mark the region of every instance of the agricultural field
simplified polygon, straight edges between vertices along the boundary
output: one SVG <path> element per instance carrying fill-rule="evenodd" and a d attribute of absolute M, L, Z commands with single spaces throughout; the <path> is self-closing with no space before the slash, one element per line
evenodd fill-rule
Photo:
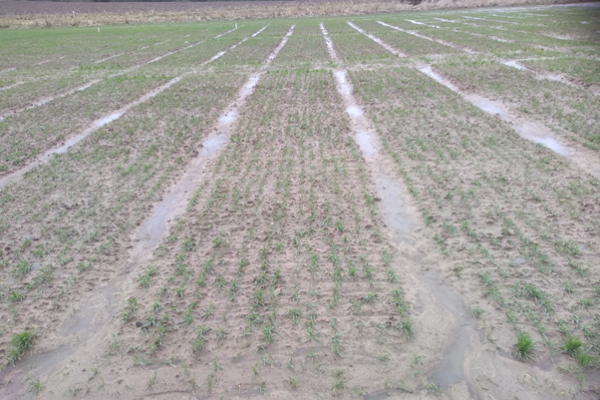
<path fill-rule="evenodd" d="M 17 30 L 0 30 L 0 399 L 154 399 L 231 398 L 598 399 L 600 389 L 600 7 L 579 5 L 427 11 L 358 16 Z"/>

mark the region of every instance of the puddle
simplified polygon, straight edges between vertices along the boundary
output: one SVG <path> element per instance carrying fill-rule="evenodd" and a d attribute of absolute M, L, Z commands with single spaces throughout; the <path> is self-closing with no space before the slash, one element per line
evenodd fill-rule
<path fill-rule="evenodd" d="M 370 159 L 377 154 L 376 139 L 362 110 L 357 104 L 352 92 L 353 88 L 347 77 L 347 70 L 335 70 L 334 74 L 337 84 L 336 86 L 339 93 L 342 97 L 346 106 L 346 111 L 350 119 L 354 133 L 354 139 L 366 159 Z"/>
<path fill-rule="evenodd" d="M 503 119 L 508 119 L 509 115 L 508 111 L 500 104 L 479 95 L 473 94 L 469 94 L 464 96 L 467 100 L 477 107 L 486 112 L 492 114 L 500 116 Z"/>
<path fill-rule="evenodd" d="M 17 86 L 21 85 L 25 83 L 25 81 L 21 81 L 13 84 L 2 87 L 0 87 L 0 91 L 3 91 L 11 89 Z"/>
<path fill-rule="evenodd" d="M 394 178 L 382 172 L 378 172 L 375 177 L 375 182 L 377 189 L 377 194 L 380 200 L 380 209 L 383 219 L 387 226 L 393 230 L 394 234 L 394 240 L 397 244 L 404 241 L 406 237 L 412 233 L 416 229 L 416 224 L 412 216 L 407 211 L 409 202 L 404 199 L 409 199 L 408 193 Z"/>
<path fill-rule="evenodd" d="M 136 243 L 132 252 L 135 258 L 138 254 L 143 255 L 146 251 L 155 247 L 168 230 L 168 222 L 184 212 L 187 201 L 194 187 L 200 183 L 206 163 L 213 157 L 228 143 L 230 133 L 239 115 L 239 110 L 244 106 L 247 99 L 254 91 L 264 72 L 258 72 L 251 75 L 239 91 L 236 99 L 228 107 L 224 113 L 218 118 L 216 128 L 217 133 L 211 135 L 204 140 L 199 151 L 198 155 L 180 179 L 163 197 L 160 203 L 155 206 L 151 216 L 142 223 L 135 237 Z M 271 63 L 293 32 L 293 25 L 280 44 L 266 60 L 263 65 L 262 70 Z M 266 28 L 265 26 L 252 36 L 256 36 Z"/>
<path fill-rule="evenodd" d="M 412 35 L 420 38 L 434 42 L 459 50 L 463 51 L 470 54 L 479 54 L 478 52 L 440 39 L 437 39 L 426 36 L 413 31 L 410 31 L 394 26 L 381 21 L 377 21 L 377 23 L 390 28 Z"/>
<path fill-rule="evenodd" d="M 511 24 L 515 25 L 518 24 L 517 22 L 507 21 L 491 19 L 481 18 L 465 16 L 462 17 L 464 18 L 476 20 L 479 20 L 489 22 L 493 22 L 507 24 Z"/>
<path fill-rule="evenodd" d="M 359 147 L 365 158 L 369 158 L 377 154 L 377 150 L 372 142 L 370 133 L 363 131 L 358 131 L 355 135 L 355 141 Z"/>
<path fill-rule="evenodd" d="M 12 67 L 14 68 L 10 68 L 0 71 L 0 73 L 6 73 L 10 72 L 15 71 L 16 68 Z"/>
<path fill-rule="evenodd" d="M 351 106 L 346 109 L 346 110 L 350 117 L 355 118 L 359 117 L 363 115 L 362 111 L 359 107 L 355 106 Z"/>
<path fill-rule="evenodd" d="M 337 63 L 341 63 L 341 61 L 338 57 L 331 39 L 328 32 L 324 26 L 323 23 L 320 23 L 320 28 L 324 37 L 329 55 L 330 55 L 331 59 Z"/>
<path fill-rule="evenodd" d="M 216 60 L 221 57 L 229 51 L 233 50 L 234 49 L 246 41 L 256 36 L 262 32 L 263 30 L 267 28 L 267 26 L 265 26 L 250 36 L 243 39 L 237 43 L 231 46 L 227 49 L 220 52 L 215 55 L 208 60 L 201 63 L 200 66 L 204 66 Z"/>
<path fill-rule="evenodd" d="M 560 82 L 569 85 L 573 86 L 573 84 L 562 76 L 560 75 L 548 73 L 540 73 L 529 68 L 521 64 L 515 60 L 510 60 L 508 61 L 503 61 L 502 64 L 515 69 L 522 71 L 526 71 L 532 73 L 539 79 L 543 79 L 551 81 Z"/>
<path fill-rule="evenodd" d="M 110 123 L 120 118 L 123 114 L 122 112 L 115 112 L 100 119 L 94 122 L 97 127 L 101 127 Z"/>
<path fill-rule="evenodd" d="M 267 59 L 266 63 L 267 65 L 271 63 L 275 58 L 283 47 L 284 47 L 287 42 L 289 38 L 293 33 L 295 26 L 296 25 L 292 25 L 278 46 L 269 56 Z"/>
<path fill-rule="evenodd" d="M 10 174 L 0 179 L 0 187 L 4 186 L 16 178 L 21 176 L 35 167 L 48 162 L 53 155 L 67 152 L 69 148 L 81 141 L 98 129 L 118 119 L 132 108 L 151 99 L 176 83 L 180 81 L 181 77 L 176 77 L 165 84 L 155 89 L 117 111 L 100 118 L 92 123 L 91 126 L 79 134 L 68 139 L 60 146 L 47 151 L 36 160 L 25 167 Z"/>
<path fill-rule="evenodd" d="M 424 282 L 430 293 L 434 295 L 437 302 L 453 315 L 455 322 L 455 326 L 452 332 L 448 337 L 449 341 L 445 343 L 445 347 L 442 352 L 441 360 L 436 367 L 432 370 L 431 377 L 433 381 L 444 389 L 464 381 L 467 383 L 470 394 L 474 396 L 473 387 L 466 373 L 464 364 L 471 347 L 471 338 L 476 332 L 474 328 L 475 321 L 473 317 L 467 310 L 463 304 L 461 299 L 453 292 L 451 288 L 444 284 L 440 276 L 434 270 L 429 270 L 419 276 L 420 280 Z"/>
<path fill-rule="evenodd" d="M 421 22 L 408 19 L 404 19 L 407 21 L 411 23 L 419 25 L 428 26 L 427 24 Z"/>
<path fill-rule="evenodd" d="M 201 180 L 203 171 L 207 161 L 215 154 L 224 147 L 228 140 L 228 134 L 214 134 L 205 139 L 202 144 L 198 155 L 179 181 L 162 198 L 159 204 L 155 206 L 152 213 L 141 225 L 136 236 L 137 244 L 133 253 L 141 252 L 142 249 L 150 249 L 155 247 L 168 230 L 168 222 L 178 214 L 183 214 L 187 198 L 191 195 L 193 190 Z"/>
<path fill-rule="evenodd" d="M 531 141 L 541 144 L 560 155 L 567 157 L 571 155 L 567 148 L 554 139 L 552 131 L 541 123 L 523 120 L 514 116 L 500 103 L 475 94 L 463 94 L 457 87 L 437 73 L 432 70 L 431 66 L 427 66 L 418 69 L 423 73 L 443 85 L 455 92 L 460 94 L 467 100 L 480 109 L 488 113 L 496 115 L 505 121 L 511 124 L 514 130 L 522 137 Z"/>
<path fill-rule="evenodd" d="M 120 56 L 126 53 L 118 53 L 120 54 L 113 55 L 99 60 L 94 62 L 94 64 L 98 64 L 106 61 Z"/>
<path fill-rule="evenodd" d="M 567 157 L 572 156 L 568 149 L 550 136 L 553 133 L 546 127 L 539 123 L 528 121 L 518 121 L 513 126 L 514 130 L 521 136 L 536 143 L 538 143 L 563 156 Z"/>
<path fill-rule="evenodd" d="M 438 20 L 444 22 L 455 23 L 458 21 L 452 20 L 451 20 L 440 18 L 434 18 L 432 19 Z"/>
<path fill-rule="evenodd" d="M 391 53 L 399 57 L 406 57 L 406 54 L 403 53 L 397 50 L 391 46 L 385 43 L 380 39 L 375 36 L 368 33 L 361 28 L 357 26 L 351 22 L 346 22 L 354 29 L 358 31 L 360 33 L 368 37 L 383 47 Z"/>
<path fill-rule="evenodd" d="M 218 121 L 222 123 L 229 123 L 234 122 L 237 117 L 237 113 L 234 111 L 232 111 L 228 113 L 220 117 L 219 117 Z"/>
<path fill-rule="evenodd" d="M 438 74 L 433 71 L 432 67 L 428 65 L 428 66 L 423 67 L 419 68 L 419 71 L 431 78 L 435 80 L 437 82 L 445 86 L 451 90 L 458 93 L 459 91 L 458 87 L 457 87 L 447 80 L 442 77 Z"/>

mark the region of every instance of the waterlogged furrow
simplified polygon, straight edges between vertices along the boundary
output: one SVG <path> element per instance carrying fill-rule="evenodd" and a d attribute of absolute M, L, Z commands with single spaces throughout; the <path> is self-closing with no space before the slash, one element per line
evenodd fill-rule
<path fill-rule="evenodd" d="M 169 231 L 173 241 L 163 242 L 163 251 L 145 264 L 158 267 L 149 277 L 147 290 L 137 291 L 138 283 L 148 270 L 139 270 L 124 296 L 137 292 L 137 306 L 142 320 L 159 320 L 155 327 L 148 326 L 149 342 L 140 352 L 149 352 L 149 361 L 158 368 L 158 374 L 180 388 L 186 383 L 158 364 L 166 353 L 175 354 L 198 378 L 200 394 L 219 393 L 239 387 L 253 394 L 261 389 L 286 394 L 289 390 L 289 369 L 285 365 L 299 366 L 303 363 L 319 365 L 324 372 L 322 376 L 298 369 L 292 373 L 301 390 L 306 386 L 318 392 L 326 392 L 341 379 L 333 374 L 336 368 L 344 370 L 350 378 L 350 365 L 363 365 L 378 374 L 376 378 L 352 374 L 353 382 L 369 391 L 382 388 L 391 366 L 399 365 L 407 359 L 403 351 L 387 352 L 387 365 L 378 362 L 373 353 L 383 348 L 372 339 L 373 323 L 384 325 L 391 312 L 398 327 L 391 326 L 385 340 L 394 350 L 408 345 L 399 317 L 408 315 L 394 308 L 394 299 L 405 308 L 401 290 L 388 297 L 387 293 L 399 288 L 400 283 L 385 281 L 386 271 L 401 277 L 397 265 L 385 265 L 376 254 L 380 252 L 393 259 L 394 251 L 384 238 L 380 244 L 363 226 L 378 230 L 383 225 L 370 215 L 364 199 L 364 190 L 370 191 L 357 148 L 349 139 L 343 108 L 337 101 L 334 76 L 328 71 L 273 71 L 265 75 L 240 113 L 239 124 L 212 170 L 194 194 L 185 214 Z M 135 343 L 141 334 L 131 319 L 117 330 L 124 344 Z M 174 301 L 189 316 L 177 315 L 168 309 L 152 307 L 162 286 L 168 290 L 157 298 L 160 303 Z M 219 367 L 201 376 L 202 366 L 191 362 L 195 356 L 213 360 Z M 142 374 L 131 369 L 125 377 L 136 391 L 142 387 Z M 355 314 L 348 316 L 344 311 L 354 303 Z M 338 393 L 346 393 L 345 387 L 337 385 Z M 369 351 L 362 350 L 361 341 L 368 344 Z M 265 359 L 267 364 L 257 363 L 256 359 Z M 182 329 L 170 329 L 178 324 Z"/>
<path fill-rule="evenodd" d="M 40 156 L 33 162 L 22 168 L 12 173 L 5 176 L 0 179 L 0 187 L 6 186 L 10 182 L 28 172 L 32 169 L 41 164 L 46 163 L 55 155 L 67 152 L 70 148 L 78 143 L 92 133 L 106 125 L 118 119 L 131 109 L 152 98 L 181 80 L 181 76 L 171 79 L 171 80 L 123 107 L 104 116 L 96 120 L 86 129 L 82 132 L 74 136 L 68 138 L 63 144 L 58 147 L 53 148 L 47 151 Z"/>
<path fill-rule="evenodd" d="M 367 32 L 378 38 L 383 42 L 389 44 L 397 50 L 412 56 L 434 55 L 449 54 L 447 55 L 458 54 L 462 51 L 411 35 L 404 33 L 392 30 L 372 20 L 355 21 L 357 25 Z"/>
<path fill-rule="evenodd" d="M 597 204 L 574 218 L 570 211 L 588 202 L 598 191 L 597 182 L 544 148 L 520 141 L 504 122 L 478 110 L 451 91 L 440 91 L 436 82 L 408 68 L 388 68 L 378 70 L 350 72 L 356 98 L 374 123 L 383 149 L 394 161 L 415 201 L 419 204 L 426 226 L 421 232 L 435 248 L 423 261 L 436 269 L 461 297 L 468 308 L 454 308 L 459 330 L 443 338 L 444 350 L 430 376 L 434 383 L 447 388 L 446 394 L 452 398 L 478 398 L 484 394 L 477 382 L 487 378 L 496 397 L 506 398 L 520 392 L 522 396 L 541 399 L 552 395 L 547 389 L 538 394 L 534 389 L 516 385 L 514 374 L 534 374 L 540 378 L 553 380 L 564 390 L 569 384 L 547 360 L 552 353 L 551 342 L 564 340 L 554 326 L 568 315 L 577 298 L 563 294 L 563 282 L 576 282 L 585 299 L 593 293 L 593 285 L 573 271 L 596 257 L 596 249 L 568 251 L 564 248 L 595 239 L 599 227 L 592 217 Z M 515 332 L 523 332 L 549 345 L 536 351 L 537 366 L 513 361 Z M 443 305 L 456 303 L 441 290 L 431 288 Z M 479 320 L 463 320 L 467 310 Z M 560 227 L 566 222 L 573 228 L 568 233 Z M 587 308 L 583 313 L 588 316 L 595 311 Z M 477 332 L 469 327 L 474 324 L 479 327 Z M 494 342 L 484 340 L 488 333 Z M 423 276 L 425 283 L 432 277 Z"/>
<path fill-rule="evenodd" d="M 185 171 L 174 185 L 162 196 L 162 200 L 155 207 L 150 217 L 142 222 L 136 237 L 136 244 L 130 252 L 131 258 L 126 264 L 121 273 L 135 269 L 144 257 L 148 257 L 149 252 L 164 235 L 167 221 L 177 217 L 181 212 L 198 181 L 202 179 L 202 172 L 206 163 L 227 141 L 230 129 L 235 126 L 239 108 L 243 106 L 247 97 L 251 95 L 261 76 L 292 34 L 294 26 L 292 26 L 277 48 L 265 59 L 262 70 L 255 74 L 251 75 L 247 82 L 242 86 L 237 96 L 218 120 L 216 125 L 204 131 L 208 133 L 200 146 L 197 157 L 187 166 Z M 85 312 L 81 319 L 69 319 L 65 321 L 60 334 L 66 336 L 76 333 L 81 337 L 81 331 L 85 331 L 89 334 L 101 327 L 106 320 L 114 315 L 111 309 L 113 305 L 110 299 L 105 298 L 105 293 L 111 293 L 114 289 L 114 281 L 104 285 L 81 302 L 82 306 L 95 309 L 96 318 L 88 319 Z M 77 346 L 59 351 L 59 356 L 52 358 L 55 364 L 71 353 L 80 350 L 81 340 Z M 119 118 L 121 114 L 114 114 L 100 122 L 104 124 Z M 44 370 L 39 373 L 51 372 Z M 92 340 L 89 336 L 85 340 Z"/>
<path fill-rule="evenodd" d="M 33 109 L 44 105 L 56 99 L 63 98 L 73 94 L 79 92 L 83 91 L 96 84 L 100 82 L 100 79 L 95 79 L 80 86 L 57 95 L 39 99 L 28 105 L 24 107 L 17 109 L 13 109 L 7 112 L 0 116 L 0 123 L 9 116 L 25 111 Z"/>
<path fill-rule="evenodd" d="M 381 21 L 377 21 L 377 23 L 395 30 L 405 33 L 427 40 L 431 41 L 459 50 L 463 51 L 470 54 L 476 54 L 477 52 L 467 48 L 442 40 L 429 37 L 413 31 L 405 30 L 396 26 L 392 25 L 386 23 Z"/>
<path fill-rule="evenodd" d="M 146 62 L 146 64 L 150 64 L 161 60 L 166 57 L 170 56 L 197 46 L 206 42 L 207 40 L 205 39 L 203 40 L 202 40 L 186 46 L 180 49 L 161 55 L 150 60 Z M 237 30 L 237 25 L 236 23 L 235 27 L 225 32 L 219 34 L 213 37 L 213 39 L 218 39 L 229 33 L 233 32 L 233 31 Z"/>
<path fill-rule="evenodd" d="M 346 63 L 376 63 L 387 62 L 394 57 L 387 51 L 377 46 L 372 46 L 371 40 L 365 37 L 353 27 L 343 20 L 338 21 L 330 21 L 326 24 L 327 28 L 327 37 L 330 37 L 335 43 L 335 51 L 339 59 Z"/>
<path fill-rule="evenodd" d="M 521 72 L 503 65 L 489 65 L 486 74 L 495 76 L 495 82 L 493 86 L 481 81 L 482 72 L 466 64 L 456 66 L 442 64 L 436 67 L 457 81 L 460 91 L 467 92 L 461 85 L 469 85 L 470 91 L 474 88 L 483 95 L 498 99 L 497 103 L 508 109 L 519 112 L 519 119 L 537 120 L 547 126 L 546 131 L 554 131 L 547 134 L 571 148 L 570 157 L 585 170 L 598 178 L 600 172 L 597 156 L 590 149 L 598 151 L 600 142 L 600 128 L 593 122 L 600 117 L 597 105 L 597 97 L 575 85 L 567 85 L 562 82 L 554 82 L 548 79 L 540 80 L 528 72 Z M 519 129 L 519 124 L 515 122 L 515 129 Z"/>
<path fill-rule="evenodd" d="M 333 43 L 326 28 L 324 27 L 323 23 L 320 23 L 320 28 L 324 38 L 330 58 L 336 63 L 340 65 L 341 61 L 338 56 L 333 45 Z"/>
<path fill-rule="evenodd" d="M 34 100 L 28 105 L 23 105 L 23 100 L 22 93 L 26 92 L 28 97 L 32 99 L 34 95 L 42 90 L 47 91 L 55 89 L 55 84 L 53 80 L 47 80 L 44 82 L 50 85 L 41 88 L 37 81 L 27 84 L 35 88 L 35 92 L 29 91 L 24 91 L 23 88 L 19 88 L 12 101 L 8 101 L 4 107 L 0 102 L 0 107 L 5 110 L 5 106 L 7 110 L 0 115 L 0 122 L 8 116 L 16 114 L 20 112 L 33 109 L 46 104 L 54 100 L 66 97 L 73 94 L 87 89 L 102 81 L 102 79 L 93 79 L 78 87 L 72 88 L 62 93 L 52 96 L 45 97 L 40 99 Z M 124 75 L 132 71 L 142 68 L 145 64 L 149 64 L 180 52 L 197 46 L 207 41 L 209 39 L 204 39 L 190 45 L 159 56 L 149 61 L 132 66 L 123 70 L 119 67 L 120 72 L 109 74 L 107 78 L 112 78 Z M 216 39 L 237 29 L 237 27 L 216 36 L 212 39 Z M 67 78 L 68 81 L 74 78 Z"/>
<path fill-rule="evenodd" d="M 198 156 L 190 166 L 177 184 L 172 187 L 159 204 L 155 207 L 151 216 L 143 222 L 136 236 L 137 242 L 132 252 L 132 256 L 139 263 L 139 258 L 157 245 L 159 240 L 163 239 L 168 227 L 167 222 L 176 218 L 183 212 L 185 205 L 189 200 L 193 189 L 202 179 L 205 166 L 209 158 L 216 156 L 222 148 L 226 145 L 239 117 L 239 110 L 243 108 L 247 99 L 254 91 L 266 69 L 285 45 L 289 37 L 293 34 L 294 26 L 292 26 L 276 48 L 265 60 L 262 67 L 262 71 L 252 74 L 241 88 L 236 98 L 226 109 L 219 118 L 212 133 L 204 140 Z M 263 27 L 252 36 L 257 35 L 267 27 Z M 214 57 L 210 60 L 215 60 L 219 57 Z"/>
<path fill-rule="evenodd" d="M 438 314 L 436 322 L 419 319 L 419 329 L 433 331 L 438 335 L 444 337 L 443 344 L 438 350 L 443 352 L 443 358 L 431 371 L 431 379 L 445 390 L 451 385 L 466 385 L 470 394 L 475 395 L 475 386 L 465 367 L 465 360 L 473 357 L 469 355 L 477 333 L 472 329 L 465 329 L 465 324 L 471 324 L 474 320 L 463 315 L 465 308 L 461 299 L 439 279 L 436 270 L 421 276 L 405 272 L 404 277 L 410 281 L 416 296 L 423 302 L 421 306 L 428 309 L 445 308 L 445 314 Z M 381 214 L 385 223 L 391 231 L 395 242 L 400 246 L 405 242 L 413 244 L 415 240 L 410 235 L 416 223 L 410 216 L 409 209 L 415 209 L 406 191 L 384 166 L 394 162 L 387 154 L 378 154 L 381 146 L 372 124 L 364 114 L 353 94 L 353 88 L 348 79 L 348 73 L 344 70 L 335 70 L 334 74 L 337 84 L 337 89 L 345 104 L 347 113 L 350 118 L 355 141 L 369 163 L 372 177 L 377 186 L 377 194 L 381 202 Z M 446 325 L 453 326 L 451 331 Z M 375 37 L 370 38 L 377 42 Z"/>
<path fill-rule="evenodd" d="M 526 119 L 509 111 L 502 104 L 473 93 L 461 93 L 457 86 L 446 80 L 432 70 L 431 66 L 425 66 L 418 68 L 421 72 L 447 87 L 451 90 L 462 94 L 464 98 L 480 109 L 488 113 L 498 116 L 506 122 L 512 125 L 514 130 L 522 137 L 526 139 L 543 145 L 563 156 L 568 157 L 584 170 L 600 180 L 600 163 L 595 160 L 594 156 L 589 154 L 585 149 L 581 148 L 577 150 L 569 149 L 569 145 L 561 144 L 552 130 L 538 121 Z M 516 68 L 520 65 L 515 63 L 509 66 Z M 382 40 L 377 43 L 382 45 Z"/>
<path fill-rule="evenodd" d="M 373 40 L 374 41 L 386 49 L 387 51 L 400 57 L 405 57 L 406 55 L 390 46 L 385 43 L 378 38 L 366 32 L 351 22 L 346 22 L 354 29 Z"/>
<path fill-rule="evenodd" d="M 48 150 L 34 161 L 19 169 L 7 175 L 0 180 L 0 186 L 3 186 L 39 165 L 48 162 L 53 155 L 65 152 L 71 147 L 76 144 L 101 127 L 112 122 L 121 117 L 124 113 L 153 97 L 177 82 L 184 76 L 188 75 L 193 72 L 189 72 L 172 79 L 166 84 L 117 110 L 110 113 L 93 122 L 89 127 L 80 133 L 72 137 L 68 138 L 64 144 L 58 147 Z M 22 149 L 8 149 L 7 161 L 14 159 L 21 161 L 31 156 L 36 149 L 28 148 L 29 153 L 24 153 Z M 214 61 L 243 43 L 251 37 L 247 37 L 225 50 L 221 51 L 206 61 L 199 65 L 204 66 Z M 265 26 L 251 36 L 254 37 L 264 30 Z M 5 166 L 4 170 L 9 170 L 9 166 Z M 6 136 L 15 137 L 12 135 L 4 135 Z"/>
<path fill-rule="evenodd" d="M 92 333 L 95 327 L 101 326 L 112 318 L 112 288 L 97 292 L 89 290 L 125 271 L 126 266 L 120 266 L 127 258 L 132 231 L 144 220 L 153 205 L 161 199 L 161 193 L 178 180 L 187 162 L 197 155 L 196 150 L 213 128 L 214 122 L 244 81 L 241 75 L 221 73 L 187 77 L 113 122 L 98 129 L 84 140 L 82 144 L 52 158 L 49 162 L 34 169 L 20 179 L 0 190 L 0 240 L 3 249 L 2 260 L 7 262 L 2 270 L 2 279 L 21 300 L 11 306 L 20 312 L 11 329 L 17 332 L 32 324 L 29 315 L 47 307 L 49 312 L 36 317 L 36 326 L 55 326 L 54 330 L 37 331 L 36 349 L 60 349 L 61 358 L 67 356 L 84 343 L 75 338 Z M 23 369 L 9 370 L 19 375 L 32 364 L 38 367 L 35 374 L 56 371 L 57 360 L 52 353 L 45 358 L 32 358 L 31 364 L 20 363 Z M 12 248 L 28 234 L 34 234 L 34 248 Z M 84 309 L 80 318 L 77 314 L 70 318 L 60 310 L 68 310 L 71 303 Z M 17 267 L 25 262 L 32 264 L 32 270 L 22 271 Z M 60 229 L 47 230 L 43 226 L 60 222 Z M 0 346 L 6 348 L 10 335 L 0 338 Z M 88 299 L 82 298 L 80 290 L 83 286 L 91 295 Z M 2 396 L 15 388 L 3 387 Z M 43 291 L 41 295 L 32 294 L 31 288 Z M 29 387 L 23 386 L 20 390 L 25 394 Z M 9 315 L 2 311 L 2 319 Z M 94 317 L 88 318 L 90 309 Z M 52 366 L 43 371 L 44 365 Z"/>

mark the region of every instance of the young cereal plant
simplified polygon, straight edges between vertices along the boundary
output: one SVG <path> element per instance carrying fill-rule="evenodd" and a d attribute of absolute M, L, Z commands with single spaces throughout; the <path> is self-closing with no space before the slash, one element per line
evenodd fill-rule
<path fill-rule="evenodd" d="M 345 383 L 348 381 L 344 379 L 344 370 L 340 368 L 337 368 L 334 372 L 335 381 L 334 382 L 332 386 L 332 390 L 335 396 L 340 391 L 344 390 L 345 388 Z"/>
<path fill-rule="evenodd" d="M 411 318 L 405 318 L 401 320 L 396 324 L 396 329 L 404 331 L 406 338 L 410 341 L 412 341 L 414 337 L 414 327 L 413 322 L 409 319 Z"/>
<path fill-rule="evenodd" d="M 292 319 L 293 323 L 297 325 L 298 320 L 302 317 L 302 313 L 301 309 L 294 307 L 290 307 L 287 311 L 285 315 L 287 317 L 291 319 Z"/>
<path fill-rule="evenodd" d="M 378 294 L 372 292 L 370 293 L 369 293 L 363 297 L 363 302 L 372 305 L 376 302 L 378 298 Z"/>
<path fill-rule="evenodd" d="M 517 340 L 515 352 L 513 354 L 514 357 L 519 360 L 525 362 L 529 360 L 532 356 L 535 345 L 532 338 L 528 334 L 524 332 L 517 332 Z"/>
<path fill-rule="evenodd" d="M 583 343 L 580 339 L 574 336 L 568 336 L 563 343 L 563 344 L 562 348 L 564 352 L 570 355 L 574 358 L 575 358 L 580 354 Z"/>
<path fill-rule="evenodd" d="M 24 353 L 32 348 L 32 343 L 35 337 L 35 331 L 26 330 L 20 333 L 15 334 L 11 337 L 10 344 L 11 347 L 8 352 L 7 357 L 9 363 L 14 365 L 15 361 L 19 360 Z"/>
<path fill-rule="evenodd" d="M 215 356 L 215 359 L 213 361 L 213 370 L 215 373 L 219 371 L 219 370 L 223 370 L 223 367 L 220 366 L 218 362 L 218 356 Z"/>
<path fill-rule="evenodd" d="M 156 370 L 154 375 L 150 376 L 148 379 L 147 383 L 147 387 L 150 388 L 156 384 L 158 380 L 157 375 L 157 370 Z"/>
<path fill-rule="evenodd" d="M 486 312 L 478 306 L 477 306 L 473 308 L 469 308 L 471 312 L 471 313 L 475 319 L 480 319 L 478 318 Z"/>
<path fill-rule="evenodd" d="M 29 383 L 29 392 L 34 393 L 32 394 L 37 395 L 44 389 L 44 385 L 41 382 L 39 378 L 35 379 L 37 380 L 31 380 Z"/>
<path fill-rule="evenodd" d="M 340 335 L 337 334 L 333 336 L 331 340 L 331 344 L 332 352 L 337 355 L 337 356 L 342 357 L 341 353 L 344 349 L 344 344 L 342 340 L 341 339 Z"/>
<path fill-rule="evenodd" d="M 576 356 L 576 360 L 580 365 L 581 367 L 586 368 L 590 366 L 594 363 L 596 359 L 594 356 L 584 353 L 580 353 Z"/>
<path fill-rule="evenodd" d="M 137 303 L 137 299 L 133 297 L 129 297 L 127 301 L 127 308 L 126 310 L 122 312 L 121 317 L 122 322 L 127 322 L 132 314 L 136 313 L 135 312 L 136 307 Z"/>
<path fill-rule="evenodd" d="M 291 387 L 295 389 L 298 387 L 298 379 L 293 376 L 289 376 L 288 381 Z"/>
<path fill-rule="evenodd" d="M 391 283 L 395 283 L 399 280 L 398 279 L 394 271 L 390 269 L 388 269 L 387 272 L 388 282 Z"/>
<path fill-rule="evenodd" d="M 238 275 L 243 275 L 245 267 L 250 264 L 248 260 L 246 258 L 242 258 L 239 263 L 238 266 Z"/>

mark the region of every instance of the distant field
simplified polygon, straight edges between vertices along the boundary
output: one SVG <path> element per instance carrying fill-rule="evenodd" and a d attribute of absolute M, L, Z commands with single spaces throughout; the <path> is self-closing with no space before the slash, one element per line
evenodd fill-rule
<path fill-rule="evenodd" d="M 325 398 L 506 399 L 597 398 L 600 384 L 600 11 L 590 5 L 425 11 L 362 16 L 0 30 L 0 353 L 2 364 L 0 398 L 182 399 L 195 398 Z"/>
<path fill-rule="evenodd" d="M 563 0 L 410 0 L 403 1 L 394 0 L 290 0 L 286 1 L 233 1 L 143 2 L 102 2 L 90 1 L 86 2 L 44 1 L 2 1 L 0 8 L 0 28 L 41 28 L 71 26 L 91 26 L 121 24 L 131 24 L 227 20 L 306 17 L 325 15 L 350 15 L 405 11 L 418 11 L 422 10 L 496 6 L 500 4 L 505 6 L 562 3 Z"/>

